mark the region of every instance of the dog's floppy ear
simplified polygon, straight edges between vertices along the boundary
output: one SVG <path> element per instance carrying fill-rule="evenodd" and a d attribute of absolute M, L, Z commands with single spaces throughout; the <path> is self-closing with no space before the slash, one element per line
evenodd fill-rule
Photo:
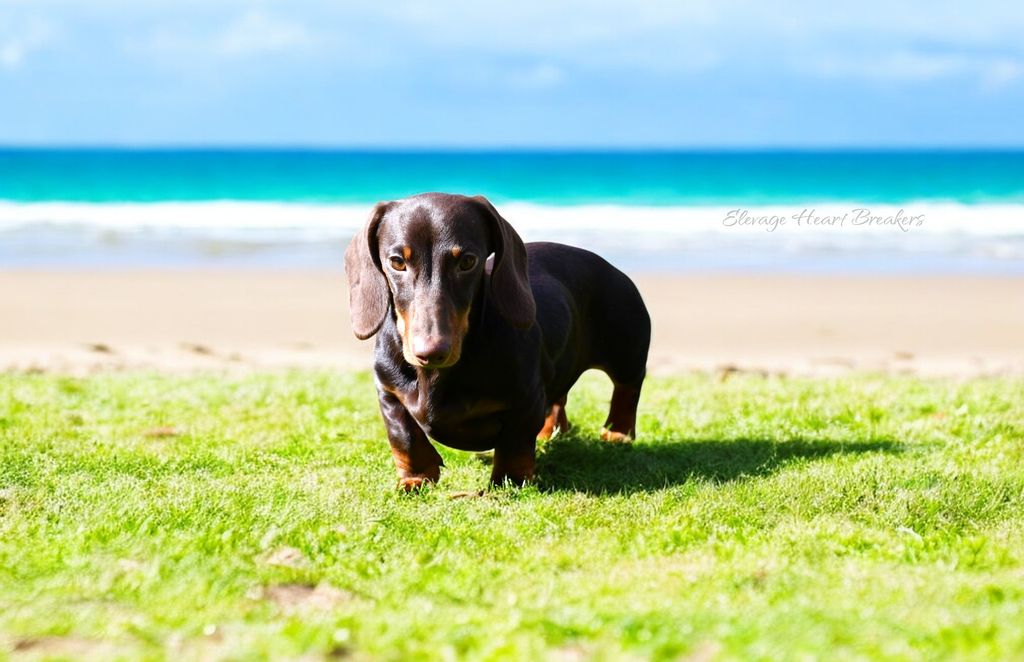
<path fill-rule="evenodd" d="M 529 281 L 526 249 L 519 235 L 506 220 L 502 218 L 490 202 L 482 196 L 474 196 L 473 200 L 480 205 L 489 221 L 494 242 L 494 261 L 491 276 L 491 293 L 495 306 L 501 315 L 512 325 L 519 328 L 528 328 L 533 324 L 536 314 L 536 306 Z"/>
<path fill-rule="evenodd" d="M 349 289 L 351 322 L 354 333 L 361 340 L 369 338 L 378 331 L 383 322 L 388 310 L 389 296 L 388 286 L 379 264 L 377 234 L 378 227 L 384 215 L 390 207 L 391 203 L 377 203 L 363 230 L 357 232 L 350 242 L 345 252 L 345 268 Z"/>

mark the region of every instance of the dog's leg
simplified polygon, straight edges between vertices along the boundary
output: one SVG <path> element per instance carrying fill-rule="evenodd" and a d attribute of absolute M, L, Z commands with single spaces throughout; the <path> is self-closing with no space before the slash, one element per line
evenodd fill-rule
<path fill-rule="evenodd" d="M 500 486 L 507 482 L 520 486 L 533 479 L 536 460 L 535 453 L 536 445 L 535 438 L 531 435 L 528 440 L 513 444 L 495 447 L 491 483 Z"/>
<path fill-rule="evenodd" d="M 551 406 L 545 420 L 544 425 L 537 435 L 537 439 L 544 440 L 550 439 L 556 432 L 561 433 L 567 432 L 571 426 L 566 416 L 565 408 L 567 396 L 564 396 Z"/>
<path fill-rule="evenodd" d="M 642 384 L 642 378 L 634 385 L 615 383 L 611 400 L 609 414 L 601 432 L 601 438 L 607 442 L 628 443 L 636 437 L 636 416 Z"/>
<path fill-rule="evenodd" d="M 380 406 L 398 476 L 398 488 L 411 491 L 420 487 L 427 483 L 436 483 L 440 476 L 440 468 L 443 464 L 441 457 L 429 441 L 423 431 L 398 399 L 392 394 L 382 390 L 379 394 Z"/>

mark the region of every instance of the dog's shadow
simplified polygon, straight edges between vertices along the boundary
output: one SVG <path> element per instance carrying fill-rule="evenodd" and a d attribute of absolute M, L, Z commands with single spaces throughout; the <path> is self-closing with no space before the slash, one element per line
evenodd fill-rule
<path fill-rule="evenodd" d="M 850 441 L 796 439 L 783 441 L 764 439 L 691 439 L 651 443 L 615 444 L 570 434 L 557 436 L 543 445 L 539 454 L 536 475 L 542 491 L 570 491 L 598 494 L 630 493 L 657 490 L 697 479 L 726 482 L 767 475 L 797 461 L 820 459 L 839 454 L 890 453 L 902 452 L 902 445 L 889 439 L 877 439 Z"/>

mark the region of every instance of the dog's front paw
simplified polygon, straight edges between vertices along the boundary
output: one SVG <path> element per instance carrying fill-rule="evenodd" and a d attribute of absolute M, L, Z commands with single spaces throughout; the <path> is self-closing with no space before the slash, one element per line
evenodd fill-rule
<path fill-rule="evenodd" d="M 429 467 L 426 471 L 416 472 L 399 469 L 398 488 L 406 492 L 418 491 L 428 485 L 436 484 L 440 478 L 440 466 Z"/>
<path fill-rule="evenodd" d="M 413 475 L 398 478 L 398 489 L 408 492 L 417 491 L 429 485 L 435 484 L 437 480 L 425 475 Z"/>

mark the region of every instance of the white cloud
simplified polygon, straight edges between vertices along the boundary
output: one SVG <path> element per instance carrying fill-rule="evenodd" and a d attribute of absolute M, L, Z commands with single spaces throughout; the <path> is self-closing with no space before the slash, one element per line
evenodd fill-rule
<path fill-rule="evenodd" d="M 898 51 L 865 57 L 861 54 L 853 53 L 830 54 L 824 56 L 806 67 L 808 71 L 826 78 L 862 78 L 907 81 L 924 81 L 964 72 L 968 62 L 963 56 L 952 54 L 930 55 L 904 51 Z"/>
<path fill-rule="evenodd" d="M 512 71 L 507 78 L 509 84 L 514 87 L 527 90 L 534 90 L 547 89 L 558 86 L 565 78 L 565 73 L 561 68 L 549 63 L 541 63 L 532 67 L 521 70 Z"/>
<path fill-rule="evenodd" d="M 315 35 L 301 22 L 274 14 L 264 10 L 249 10 L 225 20 L 220 18 L 220 28 L 197 28 L 181 23 L 161 25 L 144 40 L 132 39 L 128 42 L 128 49 L 138 52 L 148 52 L 170 57 L 177 61 L 196 61 L 206 63 L 211 57 L 244 58 L 264 55 L 306 51 L 316 43 Z"/>
<path fill-rule="evenodd" d="M 993 60 L 983 73 L 981 80 L 981 88 L 987 91 L 995 91 L 1009 86 L 1024 78 L 1024 61 L 1003 58 Z"/>
<path fill-rule="evenodd" d="M 14 24 L 0 32 L 0 67 L 7 70 L 15 70 L 21 67 L 29 55 L 40 50 L 50 43 L 56 32 L 51 24 L 37 18 L 33 18 L 20 25 Z"/>
<path fill-rule="evenodd" d="M 422 68 L 430 74 L 472 77 L 474 67 L 491 81 L 522 89 L 547 89 L 605 75 L 625 79 L 636 74 L 670 78 L 721 72 L 725 75 L 843 79 L 862 82 L 927 81 L 958 77 L 973 78 L 981 88 L 996 89 L 1020 82 L 1024 65 L 1024 12 L 1014 10 L 1010 0 L 974 0 L 970 10 L 925 0 L 863 0 L 857 4 L 791 0 L 781 6 L 740 0 L 580 0 L 517 0 L 511 3 L 481 3 L 475 0 L 395 0 L 373 4 L 311 0 L 62 0 L 24 0 L 19 4 L 60 17 L 82 50 L 101 51 L 106 40 L 169 66 L 198 72 L 266 56 L 299 55 L 311 64 L 325 63 L 335 70 L 399 74 Z M 0 67 L 16 68 L 46 41 L 21 30 L 6 36 L 0 27 Z"/>
<path fill-rule="evenodd" d="M 313 36 L 305 26 L 295 21 L 279 17 L 262 10 L 252 10 L 241 16 L 229 25 L 215 40 L 215 47 L 221 52 L 228 55 L 239 56 L 295 50 L 306 48 L 314 43 Z"/>
<path fill-rule="evenodd" d="M 798 69 L 826 78 L 854 78 L 903 82 L 925 82 L 954 77 L 969 77 L 977 79 L 983 88 L 995 89 L 1012 84 L 1024 74 L 1024 60 L 1001 56 L 980 55 L 960 52 L 927 53 L 902 50 L 864 56 L 860 53 L 838 54 L 822 57 L 810 64 L 797 65 Z"/>
<path fill-rule="evenodd" d="M 373 5 L 293 5 L 298 13 L 312 11 L 323 34 L 347 34 L 355 23 L 389 45 L 397 59 L 420 61 L 459 54 L 505 69 L 502 79 L 514 86 L 544 88 L 560 84 L 576 72 L 644 73 L 672 77 L 720 71 L 874 81 L 926 81 L 957 77 L 973 77 L 979 86 L 992 88 L 1012 84 L 1019 78 L 1017 68 L 1024 59 L 1024 43 L 1018 38 L 1024 27 L 1024 12 L 1014 11 L 1008 0 L 976 0 L 969 11 L 924 0 L 894 3 L 890 0 L 865 0 L 856 4 L 823 4 L 815 0 L 791 0 L 782 6 L 739 0 L 613 0 L 609 2 L 526 0 L 499 4 L 460 0 L 446 0 L 425 4 L 411 0 L 397 0 Z M 524 69 L 515 63 L 525 62 L 551 63 Z M 353 39 L 365 38 L 358 30 Z"/>

